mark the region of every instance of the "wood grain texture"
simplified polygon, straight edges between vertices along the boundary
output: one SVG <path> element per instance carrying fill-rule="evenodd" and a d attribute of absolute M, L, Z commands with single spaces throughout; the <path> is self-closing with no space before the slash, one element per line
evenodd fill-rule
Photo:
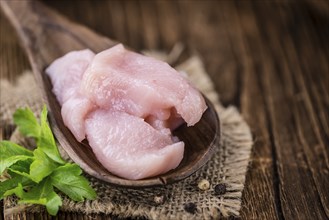
<path fill-rule="evenodd" d="M 320 0 L 305 0 L 301 2 L 282 1 L 136 1 L 104 1 L 82 1 L 75 5 L 68 1 L 45 1 L 73 20 L 80 22 L 113 39 L 117 39 L 136 49 L 169 49 L 175 42 L 180 41 L 196 51 L 201 55 L 223 103 L 227 105 L 233 104 L 239 107 L 243 115 L 253 130 L 255 141 L 251 164 L 244 193 L 241 214 L 243 219 L 327 219 L 329 215 L 328 211 L 329 149 L 329 69 L 328 64 L 329 52 L 328 47 L 329 27 L 328 2 Z M 29 66 L 23 51 L 19 46 L 15 34 L 4 17 L 0 15 L 0 46 L 1 50 L 0 63 L 0 77 L 13 79 Z M 61 218 L 76 219 L 76 214 L 59 213 Z M 97 219 L 104 219 L 104 216 L 93 216 Z"/>

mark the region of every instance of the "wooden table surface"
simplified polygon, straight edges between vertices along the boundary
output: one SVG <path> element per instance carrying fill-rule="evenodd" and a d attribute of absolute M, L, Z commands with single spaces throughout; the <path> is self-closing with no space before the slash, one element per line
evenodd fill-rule
<path fill-rule="evenodd" d="M 320 0 L 305 0 L 286 3 L 281 1 L 146 1 L 44 1 L 49 5 L 73 20 L 88 26 L 102 34 L 119 41 L 137 50 L 146 49 L 161 49 L 168 50 L 177 42 L 181 42 L 198 52 L 204 61 L 207 71 L 214 82 L 223 105 L 236 105 L 251 127 L 255 140 L 250 168 L 247 174 L 247 179 L 242 201 L 241 218 L 246 219 L 329 219 L 329 213 L 329 88 L 328 58 L 329 26 L 329 9 L 328 2 Z M 11 26 L 1 12 L 0 17 L 0 78 L 7 78 L 12 81 L 25 70 L 31 68 Z M 76 219 L 83 215 L 59 213 L 59 218 Z M 105 219 L 107 216 L 93 216 L 94 219 Z M 2 137 L 6 137 L 9 133 L 3 132 Z"/>

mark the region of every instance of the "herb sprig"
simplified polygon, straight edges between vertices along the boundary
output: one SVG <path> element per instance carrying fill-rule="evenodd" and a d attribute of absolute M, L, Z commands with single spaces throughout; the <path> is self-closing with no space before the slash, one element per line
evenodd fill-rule
<path fill-rule="evenodd" d="M 58 190 L 65 194 L 74 201 L 82 201 L 85 199 L 95 199 L 97 195 L 90 185 L 87 179 L 81 175 L 82 171 L 78 165 L 64 161 L 60 155 L 54 137 L 47 120 L 47 109 L 44 105 L 40 118 L 40 123 L 29 108 L 19 109 L 14 113 L 14 121 L 21 133 L 28 137 L 32 137 L 36 143 L 36 148 L 32 151 L 25 148 L 19 145 L 6 140 L 0 141 L 0 171 L 2 179 L 7 176 L 4 181 L 0 182 L 0 200 L 7 196 L 15 194 L 19 199 L 18 203 L 35 204 L 45 205 L 48 213 L 52 215 L 56 215 L 62 203 L 62 198 L 57 194 Z"/>

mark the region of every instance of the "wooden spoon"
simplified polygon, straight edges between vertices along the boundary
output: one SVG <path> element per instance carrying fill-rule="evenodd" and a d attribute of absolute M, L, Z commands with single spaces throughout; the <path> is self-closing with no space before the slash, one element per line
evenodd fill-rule
<path fill-rule="evenodd" d="M 70 51 L 89 48 L 96 53 L 114 46 L 117 42 L 97 34 L 85 27 L 74 23 L 68 20 L 56 12 L 47 7 L 38 1 L 13 1 L 1 0 L 0 3 L 2 9 L 16 30 L 25 49 L 32 67 L 35 78 L 43 93 L 44 102 L 47 103 L 50 112 L 49 119 L 54 133 L 58 141 L 68 154 L 72 160 L 78 164 L 87 173 L 97 178 L 112 184 L 130 187 L 142 187 L 168 184 L 182 179 L 187 177 L 203 166 L 212 156 L 219 141 L 220 130 L 218 117 L 211 102 L 206 99 L 208 107 L 201 120 L 195 126 L 191 127 L 182 126 L 173 132 L 185 143 L 185 150 L 184 157 L 180 165 L 174 170 L 158 176 L 140 180 L 130 180 L 124 179 L 112 174 L 108 171 L 99 163 L 87 142 L 81 143 L 77 141 L 69 130 L 64 124 L 61 115 L 61 108 L 52 91 L 52 85 L 49 79 L 44 72 L 45 68 L 55 60 Z"/>

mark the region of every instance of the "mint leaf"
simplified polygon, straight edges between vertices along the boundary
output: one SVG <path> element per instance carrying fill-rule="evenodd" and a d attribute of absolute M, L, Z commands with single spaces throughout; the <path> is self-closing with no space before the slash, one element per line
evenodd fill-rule
<path fill-rule="evenodd" d="M 26 160 L 22 160 L 17 162 L 11 166 L 9 167 L 8 172 L 8 174 L 11 169 L 11 171 L 15 171 L 20 172 L 17 174 L 24 173 L 29 174 L 30 172 L 30 167 L 32 163 L 34 160 L 33 156 L 32 158 Z M 11 173 L 10 175 L 12 176 Z"/>
<path fill-rule="evenodd" d="M 24 108 L 26 109 L 17 109 L 14 114 L 13 117 L 15 123 L 18 127 L 20 132 L 24 135 L 28 137 L 31 137 L 38 138 L 40 134 L 40 127 L 36 118 L 34 115 L 34 113 L 28 108 Z"/>
<path fill-rule="evenodd" d="M 37 147 L 41 149 L 49 157 L 56 162 L 61 164 L 65 164 L 65 162 L 61 157 L 58 150 L 54 137 L 50 128 L 47 121 L 47 109 L 45 104 L 44 106 L 41 115 L 41 126 L 40 124 L 41 130 L 40 135 L 38 140 L 37 141 Z"/>
<path fill-rule="evenodd" d="M 87 179 L 80 175 L 82 172 L 79 166 L 75 164 L 66 164 L 66 165 L 59 167 L 52 173 L 50 177 L 51 177 L 52 184 L 58 189 L 63 192 L 71 198 L 72 200 L 77 201 L 82 201 L 85 199 L 83 198 L 91 199 L 95 199 L 97 195 L 95 191 L 91 188 Z"/>
<path fill-rule="evenodd" d="M 15 191 L 20 189 L 16 189 L 20 183 L 23 187 L 27 186 L 31 186 L 32 181 L 26 177 L 14 174 L 10 174 L 11 176 L 11 178 L 6 180 L 2 182 L 0 182 L 0 200 L 13 190 L 13 192 L 17 192 Z"/>
<path fill-rule="evenodd" d="M 59 164 L 50 159 L 41 149 L 37 149 L 33 151 L 34 155 L 34 160 L 31 165 L 30 168 L 30 178 L 37 183 L 39 182 L 53 172 L 59 165 Z"/>
<path fill-rule="evenodd" d="M 11 166 L 13 164 L 21 160 L 25 160 L 31 158 L 33 154 L 32 155 L 32 151 L 30 151 L 14 143 L 7 141 L 0 141 L 0 174 L 2 174 L 4 170 Z"/>
<path fill-rule="evenodd" d="M 55 187 L 66 194 L 72 199 L 76 201 L 81 201 L 85 199 L 93 199 L 97 196 L 95 191 L 91 188 L 87 179 L 81 176 L 82 170 L 75 164 L 66 163 L 60 156 L 55 140 L 47 120 L 47 109 L 45 105 L 41 114 L 40 125 L 30 109 L 18 109 L 14 115 L 14 120 L 23 135 L 35 138 L 38 147 L 33 151 L 28 150 L 16 144 L 6 141 L 0 141 L 0 168 L 1 174 L 6 170 L 11 178 L 0 183 L 0 199 L 10 195 L 15 194 L 21 199 L 18 203 L 23 203 L 38 204 L 46 206 L 48 212 L 52 215 L 56 215 L 62 203 L 61 199 L 54 190 Z"/>
<path fill-rule="evenodd" d="M 25 203 L 36 204 L 45 205 L 47 209 L 48 212 L 52 215 L 56 215 L 60 206 L 62 205 L 61 198 L 54 192 L 53 187 L 49 178 L 47 178 L 43 180 L 29 191 L 25 193 L 24 194 L 19 202 L 20 203 Z"/>
<path fill-rule="evenodd" d="M 18 156 L 13 156 L 8 158 L 2 159 L 1 158 L 0 169 L 0 173 L 2 174 L 5 169 L 6 169 L 15 163 L 21 160 L 26 160 L 30 158 L 31 158 L 31 157 L 23 155 L 16 155 Z"/>
<path fill-rule="evenodd" d="M 17 187 L 14 188 L 6 191 L 4 194 L 4 196 L 8 196 L 14 194 L 15 194 L 20 198 L 22 198 L 24 193 L 23 187 L 21 183 L 18 183 Z"/>
<path fill-rule="evenodd" d="M 19 145 L 9 141 L 3 140 L 1 141 L 0 142 L 0 149 L 1 157 L 8 157 L 17 155 L 21 155 L 32 156 L 33 154 L 33 152 Z"/>
<path fill-rule="evenodd" d="M 53 190 L 52 193 L 51 191 L 47 197 L 47 199 L 46 208 L 49 214 L 54 215 L 52 216 L 56 215 L 59 209 L 59 208 L 62 204 L 61 196 L 60 198 Z"/>
<path fill-rule="evenodd" d="M 4 196 L 5 192 L 8 190 L 10 190 L 18 186 L 18 185 L 22 180 L 23 177 L 15 177 L 17 178 L 13 178 L 3 181 L 4 182 L 0 182 L 0 201 Z"/>
<path fill-rule="evenodd" d="M 33 160 L 31 157 L 30 159 L 24 160 L 19 161 L 14 164 L 8 168 L 7 172 L 13 177 L 13 174 L 15 174 L 19 175 L 24 176 L 30 179 L 30 167 L 33 161 Z"/>
<path fill-rule="evenodd" d="M 50 184 L 46 184 L 46 182 L 50 182 L 45 180 L 39 184 L 35 186 L 29 191 L 25 193 L 23 197 L 19 202 L 20 203 L 25 203 L 36 204 L 45 205 L 47 202 L 47 196 L 53 189 L 51 185 Z"/>

